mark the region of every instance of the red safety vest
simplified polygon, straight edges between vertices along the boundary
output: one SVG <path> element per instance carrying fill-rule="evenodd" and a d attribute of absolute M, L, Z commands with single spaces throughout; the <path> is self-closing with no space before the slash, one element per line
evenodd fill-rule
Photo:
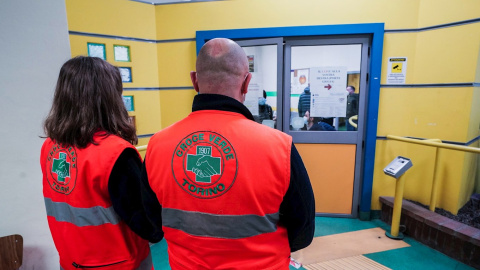
<path fill-rule="evenodd" d="M 238 113 L 213 110 L 194 111 L 185 119 L 155 134 L 150 140 L 147 151 L 146 168 L 150 184 L 162 207 L 162 226 L 168 245 L 169 258 L 172 269 L 288 269 L 290 252 L 286 228 L 278 223 L 280 205 L 289 186 L 290 176 L 290 156 L 292 140 L 290 136 L 266 126 L 255 123 Z"/>
<path fill-rule="evenodd" d="M 137 269 L 148 270 L 153 269 L 148 241 L 141 238 L 132 231 L 127 226 L 114 211 L 108 190 L 108 182 L 111 171 L 120 154 L 127 148 L 134 148 L 131 144 L 117 136 L 100 137 L 98 132 L 94 137 L 98 145 L 91 144 L 83 149 L 72 147 L 64 147 L 49 139 L 44 142 L 41 153 L 41 166 L 43 174 L 43 190 L 47 213 L 47 217 L 51 233 L 60 258 L 60 265 L 65 270 L 82 268 L 117 269 L 128 270 Z"/>

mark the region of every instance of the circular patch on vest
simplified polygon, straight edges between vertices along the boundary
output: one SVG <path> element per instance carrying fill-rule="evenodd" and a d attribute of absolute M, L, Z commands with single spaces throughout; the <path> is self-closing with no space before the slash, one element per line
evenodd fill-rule
<path fill-rule="evenodd" d="M 50 187 L 55 191 L 67 195 L 71 193 L 75 187 L 77 174 L 77 163 L 76 165 L 77 156 L 74 148 L 72 147 L 65 148 L 57 144 L 55 144 L 51 149 L 48 154 L 47 161 L 47 179 Z"/>
<path fill-rule="evenodd" d="M 197 131 L 183 138 L 176 147 L 172 159 L 172 170 L 175 180 L 180 187 L 191 196 L 202 199 L 208 199 L 218 197 L 226 193 L 232 186 L 235 180 L 237 174 L 238 164 L 236 154 L 234 148 L 226 138 L 217 133 L 209 131 Z"/>

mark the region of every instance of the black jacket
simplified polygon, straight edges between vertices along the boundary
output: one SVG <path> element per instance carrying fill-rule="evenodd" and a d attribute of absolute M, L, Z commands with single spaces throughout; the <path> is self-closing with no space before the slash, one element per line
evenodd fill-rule
<path fill-rule="evenodd" d="M 113 168 L 109 183 L 109 189 L 114 207 L 118 214 L 126 221 L 130 228 L 142 237 L 154 243 L 160 241 L 163 237 L 161 213 L 162 208 L 148 182 L 148 177 L 144 164 L 140 174 L 139 158 L 134 151 L 124 151 Z M 315 222 L 315 201 L 310 181 L 302 160 L 294 145 L 292 143 L 291 156 L 291 175 L 290 184 L 280 207 L 280 221 L 287 229 L 291 252 L 304 248 L 310 244 L 314 236 Z M 218 95 L 201 94 L 196 96 L 193 103 L 192 111 L 203 110 L 222 110 L 240 113 L 253 121 L 251 113 L 243 104 L 229 97 Z M 129 175 L 124 178 L 120 175 Z"/>

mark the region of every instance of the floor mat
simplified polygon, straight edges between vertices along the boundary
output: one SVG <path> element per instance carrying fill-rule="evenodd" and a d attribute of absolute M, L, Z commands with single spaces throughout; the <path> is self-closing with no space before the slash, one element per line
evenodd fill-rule
<path fill-rule="evenodd" d="M 292 253 L 292 258 L 304 265 L 308 265 L 316 263 L 357 256 L 364 254 L 374 253 L 388 250 L 401 248 L 411 246 L 401 240 L 394 240 L 387 237 L 384 230 L 380 228 L 373 228 L 364 230 L 350 232 L 325 236 L 314 238 L 311 244 L 306 248 L 296 252 Z"/>
<path fill-rule="evenodd" d="M 350 257 L 333 260 L 306 265 L 303 265 L 304 268 L 308 270 L 363 270 L 361 269 L 370 270 L 376 270 L 374 269 L 383 270 L 391 270 L 391 268 L 386 267 L 366 257 L 360 255 L 358 256 Z"/>

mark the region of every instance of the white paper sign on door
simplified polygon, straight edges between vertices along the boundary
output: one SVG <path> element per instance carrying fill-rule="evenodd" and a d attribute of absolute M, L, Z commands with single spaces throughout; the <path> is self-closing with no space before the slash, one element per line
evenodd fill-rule
<path fill-rule="evenodd" d="M 258 104 L 259 98 L 263 96 L 263 89 L 262 76 L 260 73 L 256 72 L 252 74 L 252 78 L 250 82 L 248 87 L 248 91 L 246 95 L 244 105 L 249 109 L 253 116 L 254 115 L 259 115 L 259 109 Z"/>
<path fill-rule="evenodd" d="M 345 117 L 346 115 L 347 96 L 348 92 L 346 91 L 347 79 L 347 66 L 341 66 L 333 67 L 316 67 L 310 68 L 311 105 L 311 110 L 310 115 L 313 117 Z"/>

